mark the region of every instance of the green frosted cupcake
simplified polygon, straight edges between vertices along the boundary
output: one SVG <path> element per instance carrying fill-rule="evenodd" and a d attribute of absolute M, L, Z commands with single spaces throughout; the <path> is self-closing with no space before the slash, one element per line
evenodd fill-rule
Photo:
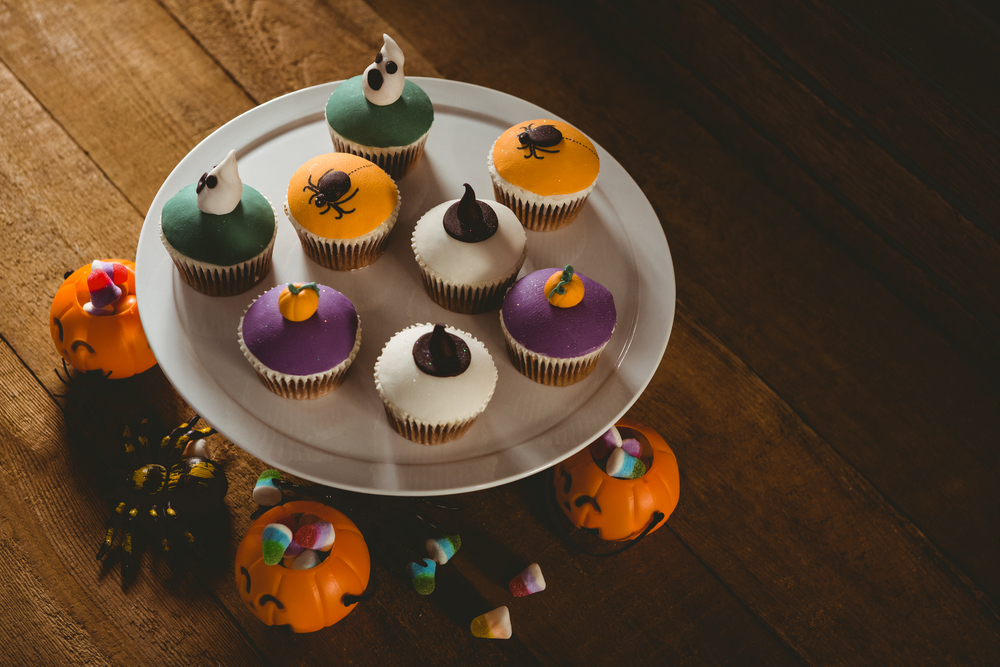
<path fill-rule="evenodd" d="M 343 82 L 331 95 L 326 106 L 326 117 L 332 140 L 336 151 L 353 153 L 375 163 L 396 179 L 404 176 L 420 158 L 434 117 L 432 104 L 426 93 L 413 82 L 405 79 L 403 70 L 404 54 L 390 36 L 384 35 L 384 45 L 376 55 L 375 62 L 367 68 L 363 74 Z"/>
<path fill-rule="evenodd" d="M 277 230 L 275 211 L 266 197 L 240 180 L 234 150 L 222 162 L 203 174 L 198 183 L 186 186 L 164 205 L 160 220 L 160 238 L 184 281 L 200 292 L 213 296 L 232 296 L 246 291 L 261 281 L 270 269 L 272 253 Z"/>

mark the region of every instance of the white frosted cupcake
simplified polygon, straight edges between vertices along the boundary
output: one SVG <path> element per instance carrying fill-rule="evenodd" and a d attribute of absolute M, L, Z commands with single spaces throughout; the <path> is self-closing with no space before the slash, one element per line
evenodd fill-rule
<path fill-rule="evenodd" d="M 361 338 L 360 321 L 353 303 L 346 296 L 334 289 L 314 283 L 279 285 L 261 295 L 248 307 L 238 326 L 238 339 L 241 350 L 254 369 L 262 383 L 271 391 L 286 398 L 315 399 L 330 393 L 341 384 L 360 348 Z"/>
<path fill-rule="evenodd" d="M 471 187 L 465 183 L 466 191 L 462 199 L 449 201 L 432 208 L 417 222 L 410 242 L 420 268 L 425 288 L 433 300 L 443 307 L 454 312 L 475 314 L 498 308 L 506 292 L 514 282 L 527 254 L 526 234 L 518 219 L 510 209 L 496 202 L 477 200 Z"/>
<path fill-rule="evenodd" d="M 463 436 L 487 406 L 494 392 L 498 375 L 495 364 L 485 346 L 469 334 L 454 328 L 429 324 L 410 326 L 394 335 L 386 344 L 375 365 L 374 374 L 376 387 L 383 402 L 390 425 L 401 435 L 420 444 L 437 445 Z"/>

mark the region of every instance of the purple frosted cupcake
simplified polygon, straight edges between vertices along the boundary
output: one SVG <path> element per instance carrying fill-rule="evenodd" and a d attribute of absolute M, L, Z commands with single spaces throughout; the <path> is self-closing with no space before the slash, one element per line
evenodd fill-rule
<path fill-rule="evenodd" d="M 333 391 L 343 380 L 360 347 L 361 333 L 359 317 L 351 300 L 334 289 L 314 283 L 291 283 L 286 286 L 280 285 L 264 293 L 250 305 L 241 320 L 238 332 L 241 349 L 263 383 L 273 392 L 284 397 L 300 399 L 314 399 Z"/>
<path fill-rule="evenodd" d="M 617 321 L 615 305 L 611 292 L 595 281 L 575 272 L 568 264 L 564 269 L 553 268 L 536 271 L 519 280 L 506 294 L 501 311 L 500 320 L 511 361 L 520 372 L 534 381 L 551 386 L 566 386 L 584 379 L 595 367 L 602 352 L 612 337 Z"/>

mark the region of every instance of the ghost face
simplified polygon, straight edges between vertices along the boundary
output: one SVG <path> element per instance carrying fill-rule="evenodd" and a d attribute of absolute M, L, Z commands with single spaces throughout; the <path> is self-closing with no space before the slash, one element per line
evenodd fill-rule
<path fill-rule="evenodd" d="M 397 101 L 401 95 L 405 84 L 404 71 L 404 56 L 400 48 L 390 36 L 383 34 L 384 45 L 376 55 L 374 63 L 367 68 L 362 77 L 362 84 L 365 97 L 371 103 L 380 106 L 390 105 Z"/>
<path fill-rule="evenodd" d="M 201 176 L 196 187 L 198 208 L 205 213 L 217 215 L 224 215 L 233 211 L 240 202 L 242 195 L 242 183 L 239 175 L 234 151 L 231 151 L 223 161 Z"/>

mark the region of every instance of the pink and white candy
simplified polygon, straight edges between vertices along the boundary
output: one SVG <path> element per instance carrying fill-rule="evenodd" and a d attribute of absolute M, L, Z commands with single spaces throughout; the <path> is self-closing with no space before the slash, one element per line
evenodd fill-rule
<path fill-rule="evenodd" d="M 629 438 L 622 441 L 621 448 L 630 455 L 637 458 L 640 457 L 642 450 L 642 445 L 636 438 Z"/>
<path fill-rule="evenodd" d="M 509 587 L 512 594 L 517 597 L 524 597 L 545 590 L 546 584 L 539 565 L 537 563 L 533 563 L 510 582 Z"/>
<path fill-rule="evenodd" d="M 603 458 L 616 449 L 622 446 L 622 439 L 620 434 L 616 427 L 613 426 L 590 445 L 591 451 L 595 458 Z"/>
<path fill-rule="evenodd" d="M 335 540 L 335 531 L 333 526 L 329 522 L 323 521 L 303 525 L 296 530 L 294 537 L 295 542 L 305 548 L 321 551 L 330 551 Z"/>

